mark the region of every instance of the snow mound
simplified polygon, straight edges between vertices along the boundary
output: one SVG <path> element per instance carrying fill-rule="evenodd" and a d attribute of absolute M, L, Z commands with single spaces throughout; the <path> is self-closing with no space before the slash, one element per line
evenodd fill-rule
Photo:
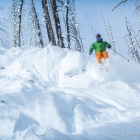
<path fill-rule="evenodd" d="M 64 57 L 61 61 L 60 67 L 63 73 L 63 74 L 68 75 L 73 75 L 77 74 L 82 73 L 85 65 L 85 61 L 82 61 L 86 59 L 86 56 L 85 55 L 81 55 L 81 53 L 79 52 L 69 51 L 66 56 L 67 57 Z"/>
<path fill-rule="evenodd" d="M 24 140 L 57 140 L 94 140 L 92 139 L 101 140 L 127 140 L 135 138 L 137 140 L 140 138 L 135 136 L 134 137 L 135 132 L 140 132 L 140 85 L 139 72 L 140 66 L 136 63 L 132 61 L 129 62 L 125 61 L 118 56 L 110 53 L 109 72 L 106 71 L 104 66 L 103 69 L 99 69 L 94 57 L 86 55 L 86 54 L 59 48 L 54 46 L 49 45 L 44 48 L 31 47 L 13 48 L 8 50 L 0 48 L 0 58 L 1 62 L 0 67 L 0 125 L 1 126 L 0 133 L 0 139 L 9 140 Z"/>

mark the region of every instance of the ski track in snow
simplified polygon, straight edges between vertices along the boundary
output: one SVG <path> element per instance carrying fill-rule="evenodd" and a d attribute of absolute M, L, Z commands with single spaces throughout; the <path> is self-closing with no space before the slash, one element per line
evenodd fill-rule
<path fill-rule="evenodd" d="M 48 46 L 43 49 L 35 47 L 30 47 L 14 48 L 7 50 L 3 48 L 0 48 L 0 58 L 1 62 L 0 67 L 0 124 L 0 139 L 5 140 L 127 140 L 131 139 L 140 140 L 140 80 L 139 77 L 138 78 L 140 66 L 133 62 L 126 62 L 119 57 L 110 53 L 111 62 L 109 62 L 110 72 L 106 72 L 104 69 L 99 69 L 95 61 L 94 57 L 90 57 L 90 58 L 85 71 L 83 71 L 85 65 L 87 61 L 88 56 L 82 53 L 71 51 L 63 50 L 58 47 L 48 45 Z M 139 136 L 133 136 L 133 132 L 138 132 Z"/>

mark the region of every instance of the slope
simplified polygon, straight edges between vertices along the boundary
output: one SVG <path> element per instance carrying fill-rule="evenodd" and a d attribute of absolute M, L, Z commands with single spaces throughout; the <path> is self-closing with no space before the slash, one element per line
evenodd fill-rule
<path fill-rule="evenodd" d="M 85 71 L 83 72 L 88 56 L 78 52 L 70 51 L 49 45 L 43 49 L 32 47 L 13 48 L 9 50 L 3 49 L 0 50 L 0 58 L 1 62 L 0 79 L 0 126 L 1 126 L 0 133 L 0 139 L 7 140 L 18 140 L 22 139 L 29 140 L 63 140 L 102 140 L 118 140 L 139 139 L 140 133 L 139 124 L 140 126 L 140 80 L 138 76 L 140 67 L 137 63 L 131 62 L 126 62 L 117 56 L 113 56 L 110 52 L 110 72 L 98 69 L 95 59 L 91 56 Z M 70 75 L 74 75 L 71 78 Z M 135 133 L 138 136 L 134 136 Z"/>

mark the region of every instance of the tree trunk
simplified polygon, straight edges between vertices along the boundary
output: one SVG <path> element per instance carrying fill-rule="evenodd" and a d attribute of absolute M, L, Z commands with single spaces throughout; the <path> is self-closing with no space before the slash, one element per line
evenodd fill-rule
<path fill-rule="evenodd" d="M 21 23 L 22 15 L 23 1 L 25 0 L 13 0 L 12 3 L 12 9 L 13 23 L 13 46 L 15 47 L 19 46 L 17 47 L 21 47 Z"/>
<path fill-rule="evenodd" d="M 44 17 L 46 22 L 46 26 L 48 35 L 49 43 L 51 42 L 53 46 L 56 46 L 56 43 L 54 34 L 53 29 L 51 23 L 49 12 L 47 4 L 47 1 L 46 0 L 42 0 L 42 5 L 44 12 Z"/>
<path fill-rule="evenodd" d="M 12 0 L 12 18 L 13 22 L 12 20 L 13 24 L 13 46 L 16 47 L 17 47 L 16 42 L 16 0 Z"/>
<path fill-rule="evenodd" d="M 37 14 L 34 3 L 34 1 L 33 0 L 31 1 L 32 3 L 32 8 L 34 13 L 35 25 L 37 32 L 38 42 L 37 40 L 38 45 L 44 47 L 43 42 L 43 36 L 42 35 L 40 26 Z"/>
<path fill-rule="evenodd" d="M 53 14 L 55 22 L 56 32 L 57 37 L 58 41 L 57 39 L 57 45 L 61 47 L 62 48 L 66 47 L 64 45 L 62 34 L 60 25 L 60 21 L 58 13 L 56 4 L 56 0 L 51 0 L 52 7 L 53 11 Z"/>
<path fill-rule="evenodd" d="M 21 24 L 22 10 L 23 4 L 23 0 L 20 0 L 19 14 L 18 19 L 19 17 L 18 30 L 18 42 L 20 48 L 21 46 Z"/>
<path fill-rule="evenodd" d="M 67 6 L 66 13 L 66 25 L 67 35 L 68 47 L 70 50 L 70 43 L 71 45 L 70 40 L 70 34 L 69 25 L 68 20 L 69 22 L 68 18 L 69 20 L 69 7 Z M 69 4 L 69 0 L 67 0 L 67 4 L 68 6 Z"/>

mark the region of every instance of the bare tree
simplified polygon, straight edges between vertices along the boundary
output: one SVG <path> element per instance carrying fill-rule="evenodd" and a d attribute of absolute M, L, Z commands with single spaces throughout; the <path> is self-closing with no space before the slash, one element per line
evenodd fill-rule
<path fill-rule="evenodd" d="M 67 37 L 68 47 L 70 50 L 70 43 L 71 45 L 70 40 L 70 33 L 69 20 L 69 2 L 71 1 L 67 0 L 67 4 L 68 6 L 66 8 L 66 27 Z"/>
<path fill-rule="evenodd" d="M 19 44 L 19 48 L 21 45 L 21 22 L 22 12 L 23 4 L 23 0 L 20 0 L 19 12 L 18 19 L 18 36 Z"/>
<path fill-rule="evenodd" d="M 72 40 L 75 44 L 75 50 L 80 52 L 84 52 L 82 40 L 80 34 L 78 27 L 78 25 L 76 21 L 75 14 L 75 7 L 73 7 L 74 5 L 74 0 L 70 0 L 66 2 L 68 3 L 64 3 L 62 0 L 58 0 L 56 1 L 60 2 L 63 7 L 66 8 L 66 12 L 68 12 L 69 16 L 69 18 L 67 14 L 66 15 L 66 29 L 70 30 L 65 32 L 67 32 L 67 38 L 69 34 L 70 38 L 70 40 Z"/>
<path fill-rule="evenodd" d="M 43 38 L 43 37 L 40 25 L 38 17 L 35 6 L 34 1 L 35 0 L 30 0 L 30 7 L 29 14 L 31 23 L 29 24 L 32 24 L 33 28 L 33 32 L 32 30 L 33 34 L 30 38 L 35 37 L 36 42 L 37 40 L 37 45 L 41 46 L 39 47 L 44 47 Z"/>
<path fill-rule="evenodd" d="M 107 25 L 106 24 L 103 14 L 100 12 L 101 17 L 104 23 L 104 24 L 106 31 L 107 34 L 109 39 L 110 44 L 112 45 L 111 39 L 110 36 Z"/>
<path fill-rule="evenodd" d="M 115 6 L 112 11 L 113 11 L 122 4 L 124 3 L 124 4 L 129 0 L 123 0 Z"/>
<path fill-rule="evenodd" d="M 117 8 L 122 4 L 124 4 L 129 0 L 123 0 L 117 4 L 113 9 L 112 11 L 113 11 Z M 136 8 L 135 11 L 139 11 L 140 7 L 140 4 L 137 5 L 135 1 L 133 0 L 132 1 L 134 4 Z M 137 0 L 137 2 L 138 2 L 138 1 Z"/>
<path fill-rule="evenodd" d="M 8 32 L 6 31 L 7 26 L 6 26 L 6 22 L 8 21 L 2 17 L 0 17 L 0 43 L 2 45 L 2 47 L 8 47 L 8 41 L 5 39 L 5 37 L 8 37 Z M 0 10 L 2 10 L 2 8 L 0 7 Z M 6 36 L 4 37 L 4 36 Z"/>
<path fill-rule="evenodd" d="M 110 34 L 110 38 L 112 43 L 112 46 L 115 54 L 116 51 L 116 46 L 114 36 L 112 32 L 112 27 L 111 27 L 109 22 L 108 21 L 108 26 Z"/>
<path fill-rule="evenodd" d="M 113 49 L 114 53 L 116 53 L 116 46 L 113 33 L 112 30 L 112 26 L 111 28 L 109 21 L 108 23 L 108 27 L 107 27 L 103 14 L 100 12 L 101 17 L 104 23 L 104 24 L 106 31 L 107 34 L 109 38 L 109 41 Z"/>
<path fill-rule="evenodd" d="M 65 46 L 63 40 L 62 33 L 60 25 L 60 21 L 57 8 L 56 1 L 57 0 L 50 0 L 51 2 L 53 17 L 55 25 L 56 32 L 57 38 L 57 45 L 61 47 L 62 48 L 66 47 Z"/>
<path fill-rule="evenodd" d="M 87 15 L 86 15 L 89 25 L 91 29 L 94 36 L 95 38 L 96 36 L 96 31 L 94 31 L 91 24 Z"/>
<path fill-rule="evenodd" d="M 17 7 L 16 9 L 17 5 L 17 1 L 16 0 L 12 0 L 12 17 L 13 31 L 13 46 L 16 47 L 17 47 L 16 38 L 16 33 L 17 35 L 16 30 L 16 23 L 17 25 L 16 21 L 16 17 L 17 13 L 16 11 Z"/>
<path fill-rule="evenodd" d="M 16 47 L 21 47 L 21 26 L 22 12 L 23 4 L 23 0 L 12 0 L 12 17 L 13 23 L 12 21 L 13 25 L 13 46 Z"/>
<path fill-rule="evenodd" d="M 71 2 L 70 8 L 69 6 L 70 10 L 69 9 L 71 17 L 70 23 L 71 27 L 71 32 L 73 33 L 76 43 L 76 50 L 80 52 L 84 52 L 83 45 L 80 33 L 78 27 L 77 21 L 76 20 L 75 7 L 74 8 L 75 4 L 75 1 L 73 0 Z"/>
<path fill-rule="evenodd" d="M 137 16 L 140 22 L 140 4 L 135 2 L 136 1 L 132 0 L 136 9 L 135 10 L 137 14 Z"/>
<path fill-rule="evenodd" d="M 134 32 L 135 33 L 133 29 L 129 23 L 126 17 L 121 13 L 123 16 L 125 20 L 126 24 L 127 31 L 128 33 L 127 37 L 129 38 L 129 47 L 128 45 L 129 49 L 129 53 L 130 53 L 132 58 L 139 63 L 140 63 L 140 57 L 138 52 L 139 52 L 137 48 L 137 45 L 140 46 L 139 43 L 139 39 L 138 41 L 135 34 L 134 38 L 132 32 Z"/>
<path fill-rule="evenodd" d="M 42 4 L 44 16 L 46 24 L 47 31 L 48 35 L 49 42 L 53 43 L 51 44 L 55 46 L 56 46 L 55 35 L 54 37 L 53 27 L 52 26 L 50 17 L 49 12 L 48 5 L 46 0 L 42 0 Z"/>

